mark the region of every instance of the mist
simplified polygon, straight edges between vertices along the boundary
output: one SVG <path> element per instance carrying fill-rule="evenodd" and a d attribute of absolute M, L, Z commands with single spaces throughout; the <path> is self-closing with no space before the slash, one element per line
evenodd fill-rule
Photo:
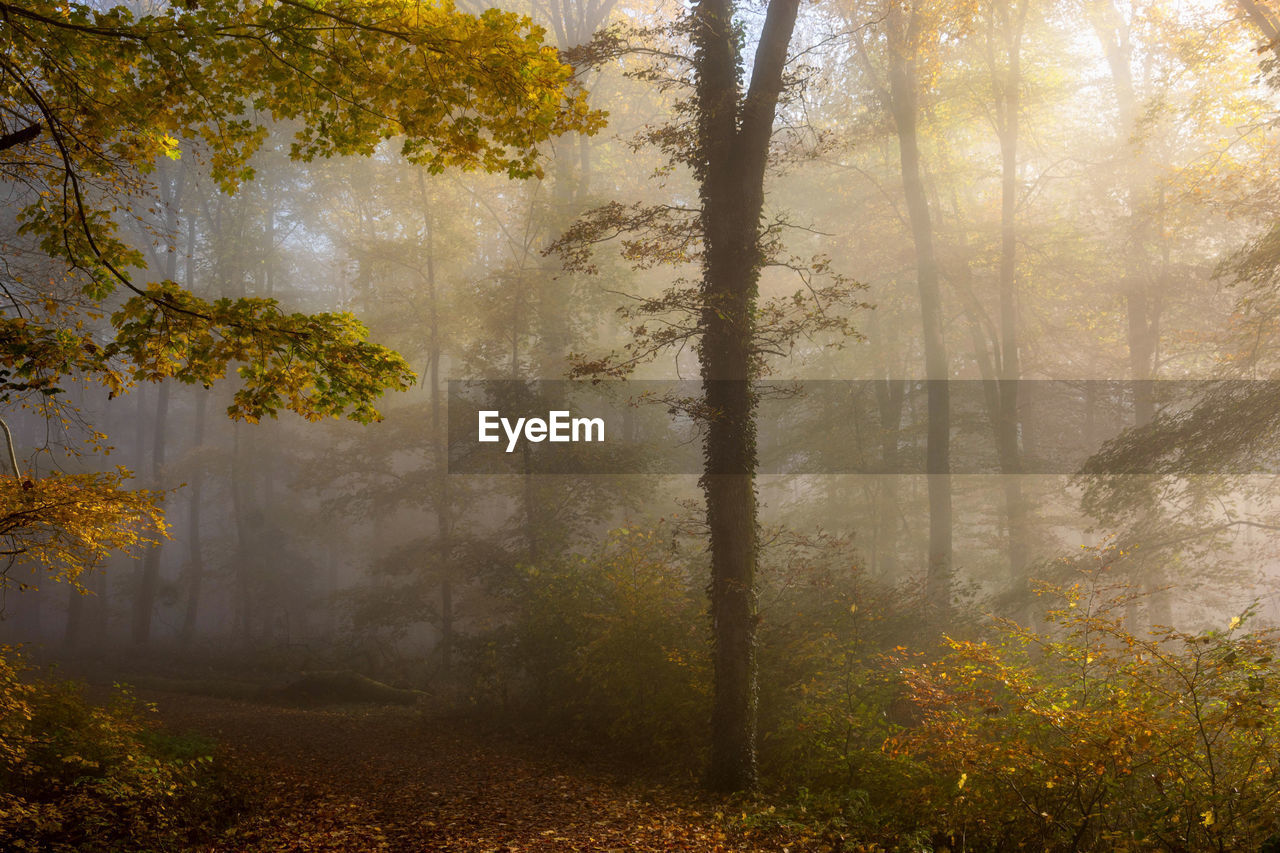
<path fill-rule="evenodd" d="M 1280 156 L 1280 10 L 1265 2 L 979 2 L 502 4 L 510 20 L 479 5 L 266 4 L 227 24 L 218 9 L 76 5 L 71 20 L 25 0 L 5 15 L 0 296 L 0 413 L 6 432 L 0 635 L 0 842 L 16 849 L 389 850 L 1275 850 L 1280 591 Z M 170 795 L 119 770 L 93 727 L 145 743 Z M 107 779 L 121 780 L 121 808 L 75 807 L 72 790 L 102 803 Z"/>

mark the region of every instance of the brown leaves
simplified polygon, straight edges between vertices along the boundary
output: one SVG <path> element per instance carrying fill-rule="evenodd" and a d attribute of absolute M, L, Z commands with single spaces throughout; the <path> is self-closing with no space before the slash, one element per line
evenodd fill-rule
<path fill-rule="evenodd" d="M 697 792 L 629 785 L 571 762 L 542 745 L 484 737 L 466 722 L 425 717 L 401 709 L 343 713 L 286 709 L 177 695 L 160 698 L 161 713 L 171 725 L 208 732 L 222 739 L 232 769 L 243 777 L 245 810 L 209 849 L 216 851 L 431 851 L 435 853 L 605 853 L 609 851 L 719 853 L 734 851 L 818 850 L 800 838 L 752 838 L 716 810 L 736 815 L 734 807 L 700 803 Z"/>

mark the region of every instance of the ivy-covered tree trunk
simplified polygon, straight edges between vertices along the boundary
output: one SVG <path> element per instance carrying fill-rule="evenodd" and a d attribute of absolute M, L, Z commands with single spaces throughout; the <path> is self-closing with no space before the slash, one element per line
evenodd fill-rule
<path fill-rule="evenodd" d="M 798 0 L 772 0 L 769 5 L 746 96 L 741 93 L 739 32 L 730 0 L 702 0 L 694 7 L 698 136 L 696 157 L 704 245 L 700 358 L 708 423 L 702 484 L 706 498 L 711 557 L 710 605 L 713 628 L 714 695 L 709 786 L 722 792 L 752 788 L 757 782 L 756 747 L 757 691 L 755 653 L 756 606 L 755 573 L 757 547 L 755 473 L 757 459 L 753 379 L 757 370 L 754 318 L 762 253 L 760 226 L 768 151 L 786 56 L 797 13 Z"/>

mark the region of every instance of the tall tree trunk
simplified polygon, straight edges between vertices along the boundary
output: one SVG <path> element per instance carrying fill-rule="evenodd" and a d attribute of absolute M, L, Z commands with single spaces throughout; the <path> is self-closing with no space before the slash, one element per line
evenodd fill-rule
<path fill-rule="evenodd" d="M 907 384 L 906 380 L 886 378 L 875 382 L 875 393 L 879 418 L 878 423 L 881 440 L 881 463 L 884 474 L 877 479 L 876 507 L 877 511 L 875 542 L 876 562 L 876 574 L 892 583 L 897 582 L 900 505 L 898 491 L 900 455 L 901 427 Z"/>
<path fill-rule="evenodd" d="M 204 572 L 201 522 L 202 496 L 205 468 L 198 458 L 192 480 L 188 506 L 187 525 L 188 559 L 186 585 L 186 599 L 179 639 L 181 648 L 188 649 L 193 639 L 198 619 Z M 184 267 L 184 285 L 188 292 L 195 292 L 196 216 L 189 216 L 187 223 L 186 257 Z M 207 393 L 197 392 L 194 433 L 191 448 L 200 452 L 204 442 L 208 399 Z"/>
<path fill-rule="evenodd" d="M 78 650 L 83 640 L 83 628 L 85 620 L 85 594 L 73 586 L 69 586 L 66 619 L 63 641 L 66 648 L 73 651 Z"/>
<path fill-rule="evenodd" d="M 1122 286 L 1125 299 L 1127 341 L 1134 402 L 1134 425 L 1139 427 L 1149 424 L 1155 416 L 1154 380 L 1157 373 L 1157 359 L 1163 301 L 1157 289 L 1152 288 L 1147 278 L 1150 263 L 1146 254 L 1150 225 L 1147 213 L 1142 208 L 1147 195 L 1146 179 L 1149 171 L 1150 153 L 1140 148 L 1139 104 L 1132 71 L 1133 50 L 1130 38 L 1130 25 L 1114 0 L 1093 0 L 1091 21 L 1104 53 L 1111 73 L 1117 107 L 1116 139 L 1118 147 L 1127 154 L 1126 170 L 1125 203 L 1128 222 L 1123 258 Z M 1150 566 L 1141 580 L 1149 606 L 1160 598 L 1158 591 L 1163 574 L 1161 567 Z M 1131 631 L 1139 631 L 1141 626 L 1140 603 L 1136 599 L 1126 610 L 1126 620 Z M 1159 522 L 1153 511 L 1137 524 L 1140 528 Z"/>
<path fill-rule="evenodd" d="M 924 185 L 918 139 L 918 87 L 915 56 L 917 15 L 909 12 L 909 20 L 900 20 L 905 12 L 895 7 L 890 14 L 890 44 L 888 52 L 888 74 L 890 106 L 898 137 L 904 192 L 915 252 L 922 324 L 928 408 L 926 461 L 930 530 L 925 595 L 928 619 L 944 625 L 950 612 L 952 579 L 952 506 L 950 464 L 950 405 L 949 368 L 943 328 L 942 305 L 930 212 Z"/>
<path fill-rule="evenodd" d="M 249 499 L 245 494 L 244 455 L 241 438 L 242 424 L 238 422 L 233 425 L 233 438 L 230 492 L 234 525 L 236 533 L 236 551 L 233 560 L 234 595 L 235 611 L 234 624 L 239 640 L 246 649 L 253 645 L 253 623 L 252 600 L 250 593 L 250 540 Z"/>
<path fill-rule="evenodd" d="M 754 476 L 757 462 L 754 377 L 757 357 L 754 320 L 761 255 L 760 219 L 763 209 L 765 168 L 787 52 L 797 14 L 798 0 L 770 0 L 745 99 L 741 97 L 739 37 L 730 0 L 699 0 L 693 9 L 698 133 L 696 157 L 704 246 L 700 356 L 705 404 L 709 412 L 702 483 L 706 501 L 711 557 L 710 605 L 713 629 L 714 690 L 709 784 L 720 791 L 753 788 L 757 780 L 756 747 L 757 694 L 755 652 L 756 607 L 757 509 Z"/>
<path fill-rule="evenodd" d="M 1029 5 L 1028 0 L 1020 0 L 1015 7 L 1007 0 L 994 3 L 992 25 L 990 34 L 992 83 L 995 95 L 995 121 L 1002 159 L 1000 286 L 1000 363 L 999 406 L 996 431 L 1006 514 L 1009 570 L 1011 579 L 1015 584 L 1025 581 L 1029 557 L 1028 513 L 1021 485 L 1022 462 L 1019 447 L 1018 391 L 1021 374 L 1017 304 L 1017 194 L 1018 148 L 1020 127 L 1021 48 L 1024 25 Z M 997 39 L 1002 42 L 1004 67 L 1000 66 L 994 51 Z"/>
<path fill-rule="evenodd" d="M 147 550 L 143 562 L 134 608 L 132 624 L 132 642 L 141 647 L 150 643 L 153 617 L 160 579 L 160 561 L 163 545 L 162 541 Z M 171 388 L 167 382 L 160 382 L 158 389 L 154 421 L 155 425 L 150 464 L 150 480 L 156 487 L 160 485 L 165 462 L 167 430 L 166 426 Z"/>
<path fill-rule="evenodd" d="M 436 520 L 439 538 L 438 552 L 440 556 L 440 646 L 442 671 L 447 674 L 452 671 L 455 640 L 455 625 L 453 599 L 453 557 L 450 479 L 445 470 L 447 463 L 447 425 L 443 416 L 442 392 L 439 372 L 440 354 L 438 348 L 433 354 L 430 374 L 432 390 L 432 419 L 436 442 L 437 469 L 440 475 L 439 495 L 436 506 Z M 433 310 L 432 325 L 433 341 L 438 333 L 438 318 Z"/>
<path fill-rule="evenodd" d="M 530 354 L 535 376 L 553 381 L 566 377 L 578 313 L 575 309 L 575 276 L 562 269 L 556 260 L 547 256 L 540 264 L 537 289 L 537 338 Z M 554 141 L 549 211 L 544 223 L 548 243 L 558 238 L 585 206 L 589 186 L 591 137 L 570 133 Z M 571 488 L 562 483 L 551 485 L 533 473 L 533 449 L 526 445 L 524 452 L 525 476 L 524 491 L 526 551 L 531 563 L 541 554 L 561 547 L 568 531 L 555 508 L 555 490 Z M 548 19 L 557 44 L 563 50 L 588 43 L 609 17 L 618 0 L 602 0 L 593 3 L 535 2 L 534 9 Z M 542 403 L 549 410 L 567 408 L 563 385 L 544 386 Z"/>
<path fill-rule="evenodd" d="M 452 670 L 455 639 L 453 603 L 452 536 L 453 532 L 450 481 L 447 474 L 448 434 L 440 372 L 443 350 L 439 297 L 435 267 L 434 225 L 423 173 L 420 169 L 417 176 L 424 222 L 425 276 L 428 294 L 429 334 L 429 376 L 434 462 L 438 484 L 434 510 L 438 541 L 435 551 L 439 559 L 438 576 L 440 600 L 440 661 L 442 670 L 446 675 Z"/>
<path fill-rule="evenodd" d="M 87 613 L 83 635 L 88 646 L 100 652 L 105 648 L 109 640 L 108 631 L 110 619 L 110 587 L 108 571 L 96 571 L 90 583 L 92 595 L 86 607 Z"/>
<path fill-rule="evenodd" d="M 188 505 L 187 522 L 188 560 L 187 568 L 186 599 L 180 633 L 181 648 L 189 648 L 194 638 L 197 624 L 205 569 L 203 559 L 203 550 L 201 532 L 201 515 L 203 495 L 204 466 L 198 459 L 193 473 Z M 192 445 L 197 451 L 203 446 L 207 412 L 207 393 L 202 391 L 198 393 L 195 417 L 195 428 Z"/>
<path fill-rule="evenodd" d="M 1280 23 L 1273 12 L 1253 0 L 1236 0 L 1237 4 L 1247 17 L 1267 40 L 1263 49 L 1269 49 L 1277 59 L 1280 59 Z"/>
<path fill-rule="evenodd" d="M 1118 111 L 1116 134 L 1118 144 L 1130 154 L 1125 202 L 1130 223 L 1124 254 L 1123 286 L 1126 314 L 1126 335 L 1130 366 L 1130 378 L 1134 380 L 1135 426 L 1147 425 L 1154 418 L 1155 404 L 1152 381 L 1156 374 L 1156 357 L 1162 309 L 1161 298 L 1151 290 L 1146 281 L 1147 261 L 1144 250 L 1147 227 L 1141 208 L 1143 196 L 1142 177 L 1137 167 L 1146 161 L 1134 147 L 1133 139 L 1138 130 L 1138 103 L 1131 65 L 1132 53 L 1129 24 L 1112 0 L 1095 0 L 1092 10 L 1091 21 L 1104 52 L 1112 78 Z"/>
<path fill-rule="evenodd" d="M 187 166 L 183 164 L 175 165 L 162 162 L 159 167 L 161 198 L 165 213 L 165 236 L 170 243 L 160 266 L 166 279 L 173 280 L 177 274 L 177 245 L 180 207 Z M 163 544 L 162 540 L 146 552 L 134 605 L 132 624 L 132 640 L 135 645 L 144 646 L 150 642 L 155 603 L 159 587 L 161 559 Z M 150 479 L 153 487 L 160 488 L 165 463 L 168 413 L 170 397 L 170 384 L 162 381 L 158 387 L 150 461 Z"/>

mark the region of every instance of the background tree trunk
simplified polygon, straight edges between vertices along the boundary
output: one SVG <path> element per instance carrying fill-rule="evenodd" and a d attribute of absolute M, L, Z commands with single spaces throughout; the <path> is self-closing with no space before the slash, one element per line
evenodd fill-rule
<path fill-rule="evenodd" d="M 139 579 L 139 584 L 134 601 L 131 638 L 133 643 L 139 647 L 150 644 L 154 609 L 160 582 L 160 562 L 162 550 L 162 541 L 146 550 Z M 149 474 L 151 483 L 156 487 L 160 487 L 166 452 L 167 424 L 170 394 L 169 383 L 163 382 L 158 386 L 154 422 L 154 430 Z"/>
<path fill-rule="evenodd" d="M 918 87 L 914 51 L 916 16 L 909 13 L 909 20 L 900 20 L 904 12 L 896 7 L 890 14 L 891 39 L 888 74 L 890 107 L 898 137 L 904 193 L 915 251 L 927 387 L 927 434 L 926 467 L 928 478 L 929 533 L 928 560 L 925 582 L 925 601 L 929 619 L 944 624 L 950 612 L 952 579 L 952 506 L 950 464 L 950 407 L 949 368 L 943 329 L 942 303 L 929 207 L 923 180 L 918 141 Z"/>
<path fill-rule="evenodd" d="M 1017 197 L 1018 149 L 1020 128 L 1021 44 L 1028 3 L 1022 0 L 1015 6 L 1006 0 L 995 3 L 989 40 L 992 45 L 992 79 L 995 98 L 995 124 L 1001 150 L 1001 243 L 999 299 L 1000 311 L 1000 363 L 999 406 L 996 429 L 1007 525 L 1007 542 L 1010 578 L 1015 585 L 1025 582 L 1030 550 L 1027 507 L 1021 484 L 1022 463 L 1019 445 L 1019 419 L 1018 396 L 1021 373 L 1017 300 Z M 1004 50 L 1004 67 L 1000 69 L 995 50 L 997 42 Z"/>
<path fill-rule="evenodd" d="M 180 644 L 184 649 L 189 648 L 194 637 L 197 624 L 204 577 L 203 545 L 201 534 L 201 513 L 203 496 L 204 464 L 197 460 L 191 483 L 187 519 L 188 555 L 186 593 L 186 598 L 179 638 Z M 207 414 L 207 393 L 199 390 L 195 415 L 195 428 L 192 445 L 197 450 L 203 446 Z"/>

